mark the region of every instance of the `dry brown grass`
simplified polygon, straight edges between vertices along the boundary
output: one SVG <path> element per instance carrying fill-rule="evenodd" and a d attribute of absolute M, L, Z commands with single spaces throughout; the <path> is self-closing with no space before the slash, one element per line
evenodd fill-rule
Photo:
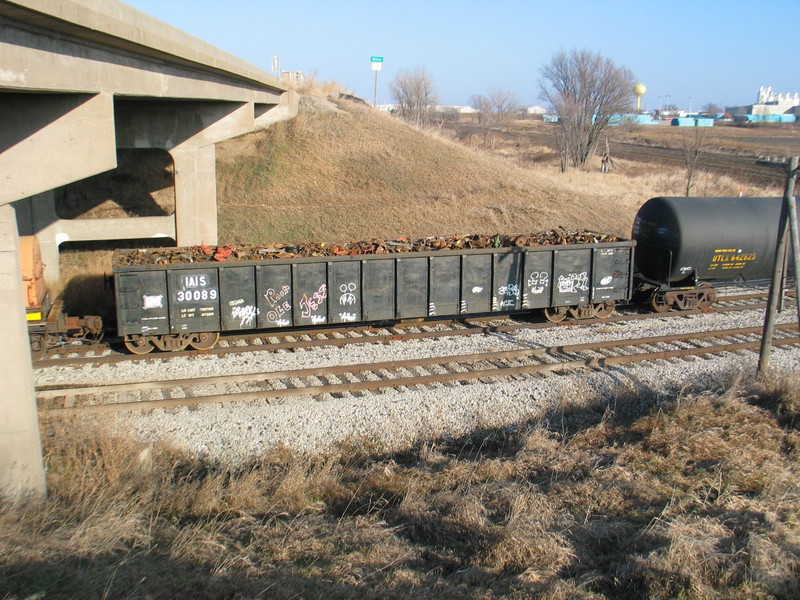
<path fill-rule="evenodd" d="M 685 184 L 685 174 L 679 170 L 667 173 L 626 163 L 626 169 L 603 175 L 596 169 L 561 174 L 555 161 L 520 166 L 515 155 L 505 158 L 500 147 L 493 155 L 430 132 L 423 132 L 385 114 L 348 102 L 340 102 L 338 110 L 324 110 L 311 103 L 292 121 L 218 146 L 219 216 L 221 238 L 227 242 L 253 242 L 298 241 L 310 239 L 341 240 L 408 235 L 413 237 L 468 232 L 531 232 L 555 227 L 586 228 L 628 236 L 637 207 L 654 195 L 679 195 Z M 741 184 L 725 177 L 705 176 L 698 179 L 697 192 L 703 195 L 737 195 Z M 771 193 L 748 186 L 747 193 Z"/>
<path fill-rule="evenodd" d="M 800 124 L 767 124 L 746 126 L 717 124 L 714 128 L 704 130 L 704 146 L 719 152 L 732 154 L 788 156 L 796 155 L 800 149 Z M 638 127 L 633 134 L 626 134 L 622 131 L 614 138 L 642 144 L 682 149 L 683 140 L 687 133 L 684 128 L 674 127 Z"/>
<path fill-rule="evenodd" d="M 582 397 L 563 404 L 545 420 L 509 429 L 478 432 L 464 439 L 435 441 L 386 457 L 352 446 L 325 457 L 303 457 L 281 449 L 239 468 L 210 464 L 164 446 L 152 446 L 115 436 L 88 422 L 53 424 L 43 429 L 50 495 L 41 505 L 0 505 L 0 587 L 4 598 L 313 598 L 615 598 L 796 598 L 800 593 L 800 475 L 798 421 L 798 378 L 663 401 L 629 389 L 615 398 Z"/>

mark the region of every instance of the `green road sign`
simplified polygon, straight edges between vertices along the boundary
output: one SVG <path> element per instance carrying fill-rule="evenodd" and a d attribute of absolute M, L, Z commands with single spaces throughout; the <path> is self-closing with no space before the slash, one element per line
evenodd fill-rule
<path fill-rule="evenodd" d="M 372 56 L 371 58 L 370 56 L 370 61 L 374 63 L 381 63 L 384 61 L 384 57 L 380 56 Z"/>

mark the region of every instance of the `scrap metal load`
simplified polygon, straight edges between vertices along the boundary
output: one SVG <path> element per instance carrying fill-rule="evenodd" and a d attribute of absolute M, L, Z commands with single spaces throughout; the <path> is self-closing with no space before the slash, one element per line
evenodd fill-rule
<path fill-rule="evenodd" d="M 335 243 L 317 242 L 297 244 L 201 246 L 170 248 L 143 249 L 120 255 L 117 265 L 157 265 L 210 262 L 251 261 L 319 257 L 352 256 L 414 252 L 449 251 L 501 248 L 607 243 L 619 241 L 616 236 L 583 230 L 572 231 L 561 228 L 532 234 L 512 235 L 469 235 L 435 236 L 414 240 L 404 237 L 389 241 L 381 240 L 358 241 L 346 243 Z"/>

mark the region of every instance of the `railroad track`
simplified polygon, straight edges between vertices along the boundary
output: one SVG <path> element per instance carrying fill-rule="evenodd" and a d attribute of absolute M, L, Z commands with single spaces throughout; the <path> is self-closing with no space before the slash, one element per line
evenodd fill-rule
<path fill-rule="evenodd" d="M 49 351 L 48 356 L 33 363 L 36 368 L 51 366 L 72 366 L 90 364 L 105 364 L 127 361 L 166 360 L 176 357 L 214 354 L 219 355 L 257 351 L 288 351 L 327 346 L 346 346 L 351 344 L 386 343 L 399 340 L 424 339 L 495 333 L 507 333 L 523 329 L 548 329 L 556 327 L 587 325 L 601 323 L 612 323 L 664 317 L 681 317 L 695 314 L 724 313 L 765 308 L 766 294 L 758 292 L 718 297 L 717 302 L 711 308 L 667 313 L 639 313 L 632 307 L 605 319 L 590 319 L 578 321 L 565 321 L 560 323 L 515 321 L 490 316 L 483 319 L 473 318 L 465 320 L 429 321 L 418 323 L 407 323 L 384 327 L 329 328 L 285 331 L 276 331 L 222 336 L 217 347 L 209 350 L 187 350 L 176 352 L 135 355 L 114 351 L 109 344 L 90 346 L 70 346 Z"/>
<path fill-rule="evenodd" d="M 698 162 L 697 169 L 747 180 L 755 184 L 767 186 L 782 186 L 785 176 L 781 170 L 758 164 L 756 156 L 742 156 L 707 149 L 702 154 Z M 610 140 L 610 146 L 613 157 L 639 162 L 673 166 L 681 169 L 685 169 L 685 151 L 680 148 L 672 148 L 665 146 L 650 146 L 646 144 L 616 140 Z M 499 132 L 492 133 L 505 140 L 517 143 L 523 139 L 535 145 L 554 148 L 553 134 L 549 132 L 532 131 L 514 132 Z M 459 130 L 469 131 L 475 134 L 483 131 L 476 126 L 462 125 Z"/>
<path fill-rule="evenodd" d="M 757 350 L 760 345 L 761 327 L 746 328 L 559 346 L 384 362 L 286 371 L 135 383 L 97 385 L 40 386 L 36 391 L 40 414 L 46 418 L 83 413 L 101 413 L 194 407 L 206 404 L 263 401 L 278 401 L 295 396 L 337 396 L 375 392 L 387 389 L 402 389 L 420 386 L 460 385 L 476 381 L 491 382 L 512 378 L 658 360 L 680 359 L 693 356 Z M 800 345 L 796 323 L 776 326 L 774 346 Z"/>

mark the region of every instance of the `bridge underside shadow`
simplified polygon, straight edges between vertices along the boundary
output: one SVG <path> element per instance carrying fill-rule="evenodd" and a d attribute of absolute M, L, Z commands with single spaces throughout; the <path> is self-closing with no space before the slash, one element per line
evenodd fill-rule
<path fill-rule="evenodd" d="M 141 211 L 148 203 L 141 193 L 139 202 L 129 205 L 126 214 L 109 218 L 83 218 L 75 213 L 73 201 L 76 185 L 51 188 L 14 202 L 20 235 L 37 235 L 42 252 L 47 282 L 54 283 L 59 279 L 59 246 L 65 242 L 154 238 L 170 238 L 180 245 L 217 244 L 216 169 L 215 143 L 255 130 L 257 113 L 262 124 L 270 114 L 261 107 L 258 111 L 252 103 L 131 99 L 118 99 L 111 103 L 97 101 L 101 116 L 108 121 L 104 127 L 93 126 L 93 135 L 77 137 L 73 133 L 82 128 L 85 115 L 69 115 L 92 101 L 81 94 L 81 99 L 49 98 L 59 109 L 77 105 L 49 123 L 35 123 L 40 128 L 17 145 L 27 143 L 40 156 L 50 157 L 35 166 L 35 178 L 50 187 L 55 181 L 107 172 L 84 185 L 84 197 L 92 184 L 106 187 L 138 169 L 130 164 L 143 155 L 136 151 L 164 151 L 165 171 L 172 177 L 172 210 L 167 210 L 150 199 L 150 210 Z M 67 151 L 38 152 L 46 147 L 62 147 L 51 139 L 67 137 L 72 145 Z M 63 158 L 81 165 L 81 171 L 62 164 Z M 129 160 L 119 169 L 119 157 L 123 155 Z M 103 143 L 103 136 L 114 135 L 110 143 Z M 118 196 L 119 202 L 123 205 L 128 201 Z M 1 140 L 10 146 L 14 140 Z M 36 104 L 42 104 L 37 93 Z M 102 151 L 96 149 L 99 140 Z"/>

